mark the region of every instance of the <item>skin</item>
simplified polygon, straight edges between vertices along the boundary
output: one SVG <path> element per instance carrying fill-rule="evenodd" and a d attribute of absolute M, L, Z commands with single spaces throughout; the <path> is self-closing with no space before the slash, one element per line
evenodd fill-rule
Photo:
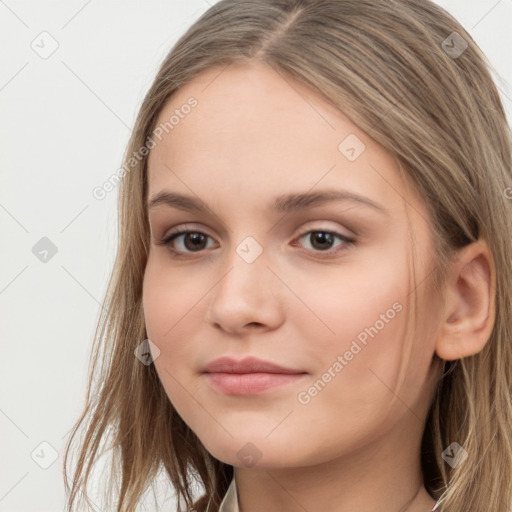
<path fill-rule="evenodd" d="M 201 198 L 211 210 L 209 214 L 190 213 L 163 204 L 149 210 L 151 247 L 144 278 L 143 303 L 148 338 L 161 350 L 154 364 L 171 403 L 213 456 L 234 467 L 241 512 L 322 510 L 337 512 L 365 511 L 428 512 L 436 502 L 423 487 L 419 449 L 432 391 L 441 370 L 433 361 L 434 353 L 448 360 L 479 352 L 489 337 L 494 317 L 492 290 L 494 270 L 486 244 L 478 242 L 458 254 L 451 267 L 444 305 L 427 287 L 435 262 L 429 215 L 422 197 L 401 179 L 395 158 L 320 96 L 259 62 L 205 71 L 171 97 L 158 118 L 163 123 L 193 95 L 199 104 L 152 149 L 149 158 L 149 199 L 164 189 Z M 225 354 L 238 359 L 251 355 L 308 373 L 300 380 L 254 396 L 224 394 L 211 387 L 201 368 Z M 279 194 L 345 189 L 381 204 L 385 212 L 354 202 L 333 202 L 287 214 L 273 212 L 268 206 Z M 297 396 L 321 378 L 364 329 L 373 325 L 397 303 L 402 307 L 307 404 L 300 403 Z M 410 259 L 413 242 L 416 250 L 415 273 L 421 320 L 414 339 L 407 339 L 406 319 L 414 283 Z M 157 242 L 177 226 L 208 235 L 198 250 L 186 235 L 174 240 L 174 248 L 184 254 L 178 258 Z M 350 134 L 355 134 L 367 147 L 357 159 L 350 162 L 337 146 Z M 235 250 L 250 235 L 264 251 L 250 264 Z M 335 232 L 355 240 L 354 245 L 337 238 L 322 246 L 312 232 Z M 239 450 L 258 460 L 252 466 L 240 457 Z"/>

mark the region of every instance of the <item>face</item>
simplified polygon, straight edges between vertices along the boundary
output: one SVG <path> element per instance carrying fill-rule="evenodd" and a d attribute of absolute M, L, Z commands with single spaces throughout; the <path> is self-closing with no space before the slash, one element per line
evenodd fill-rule
<path fill-rule="evenodd" d="M 158 197 L 149 208 L 151 247 L 144 278 L 143 305 L 148 337 L 161 351 L 154 363 L 170 402 L 215 458 L 234 466 L 289 467 L 321 463 L 347 454 L 407 424 L 423 428 L 417 417 L 428 410 L 435 337 L 432 304 L 423 292 L 433 269 L 429 217 L 421 197 L 400 178 L 397 162 L 386 151 L 316 93 L 261 64 L 231 65 L 224 69 L 207 70 L 177 92 L 162 111 L 157 124 L 169 122 L 149 156 L 149 202 Z M 205 373 L 205 367 L 220 357 L 261 359 L 295 372 L 270 374 L 263 368 L 244 369 L 253 373 L 237 376 L 224 369 Z M 414 339 L 408 339 L 405 327 L 416 276 L 421 321 Z M 318 195 L 315 201 L 291 197 L 304 194 Z M 417 254 L 413 269 L 410 258 L 413 243 Z M 320 200 L 322 194 L 340 194 L 335 198 Z M 189 201 L 176 201 L 176 194 L 188 196 Z M 205 211 L 191 205 L 202 203 Z"/>

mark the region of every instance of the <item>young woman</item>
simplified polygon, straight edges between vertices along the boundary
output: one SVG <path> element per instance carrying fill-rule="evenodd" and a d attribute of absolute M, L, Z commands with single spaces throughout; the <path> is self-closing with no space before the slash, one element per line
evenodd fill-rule
<path fill-rule="evenodd" d="M 178 496 L 177 509 L 218 512 L 296 511 L 369 512 L 510 512 L 512 500 L 512 268 L 512 166 L 510 130 L 486 61 L 469 34 L 448 13 L 427 0 L 222 0 L 209 9 L 176 44 L 163 63 L 141 107 L 121 172 L 118 252 L 97 334 L 86 408 L 67 447 L 81 426 L 85 427 L 67 509 L 72 510 L 86 486 L 101 449 L 113 452 L 112 478 L 119 484 L 111 510 L 132 511 L 162 468 Z M 202 497 L 195 495 L 194 482 L 202 485 Z"/>

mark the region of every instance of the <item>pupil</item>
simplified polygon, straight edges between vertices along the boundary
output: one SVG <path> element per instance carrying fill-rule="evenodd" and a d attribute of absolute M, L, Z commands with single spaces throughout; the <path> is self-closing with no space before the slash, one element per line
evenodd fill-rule
<path fill-rule="evenodd" d="M 319 232 L 315 233 L 317 234 L 313 234 L 313 240 L 316 242 L 312 244 L 314 246 L 319 244 L 316 244 L 317 239 L 320 243 L 320 247 L 318 248 L 325 248 L 326 241 L 328 246 L 332 243 L 332 239 L 333 235 L 331 233 Z"/>
<path fill-rule="evenodd" d="M 204 235 L 203 235 L 199 233 L 195 233 L 191 234 L 188 234 L 185 240 L 185 244 L 189 250 L 197 249 L 201 244 L 201 242 L 204 242 Z M 192 241 L 192 244 L 190 248 L 187 243 L 186 244 L 187 238 Z"/>

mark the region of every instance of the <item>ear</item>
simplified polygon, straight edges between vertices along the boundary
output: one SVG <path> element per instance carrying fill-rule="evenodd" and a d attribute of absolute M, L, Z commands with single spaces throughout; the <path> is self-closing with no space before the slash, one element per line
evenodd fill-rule
<path fill-rule="evenodd" d="M 440 330 L 435 349 L 438 356 L 445 360 L 455 360 L 474 355 L 481 351 L 489 339 L 495 322 L 495 295 L 496 287 L 494 261 L 485 241 L 479 240 L 463 248 L 456 253 L 447 276 L 445 307 L 442 312 Z"/>

